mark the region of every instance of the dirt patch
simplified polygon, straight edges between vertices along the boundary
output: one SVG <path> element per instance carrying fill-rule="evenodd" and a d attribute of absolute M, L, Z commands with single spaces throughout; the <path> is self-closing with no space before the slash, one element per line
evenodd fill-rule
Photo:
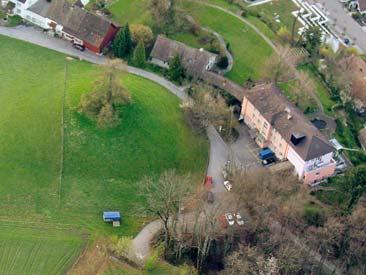
<path fill-rule="evenodd" d="M 86 247 L 86 248 L 77 261 L 67 274 L 70 275 L 76 275 L 103 274 L 110 266 L 109 256 L 104 242 L 100 240 Z"/>

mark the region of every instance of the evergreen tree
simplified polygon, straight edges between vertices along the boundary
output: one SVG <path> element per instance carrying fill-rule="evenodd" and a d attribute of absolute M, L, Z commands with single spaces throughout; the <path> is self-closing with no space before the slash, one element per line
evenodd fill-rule
<path fill-rule="evenodd" d="M 122 58 L 123 56 L 122 48 L 122 44 L 124 44 L 123 39 L 124 41 L 124 28 L 121 28 L 117 34 L 112 44 L 112 50 L 114 55 L 119 58 Z"/>
<path fill-rule="evenodd" d="M 112 46 L 112 50 L 115 56 L 119 58 L 125 58 L 129 56 L 131 54 L 133 46 L 132 47 L 132 42 L 130 30 L 128 24 L 125 25 L 127 26 L 122 27 L 116 36 L 113 42 Z"/>
<path fill-rule="evenodd" d="M 315 26 L 311 26 L 304 32 L 303 36 L 304 42 L 304 46 L 306 49 L 310 54 L 310 56 L 314 58 L 314 57 L 318 56 L 319 50 L 322 43 L 322 33 L 319 27 Z"/>
<path fill-rule="evenodd" d="M 131 33 L 130 30 L 128 22 L 124 28 L 124 34 L 123 45 L 122 45 L 124 57 L 126 57 L 130 55 L 132 51 L 133 48 L 132 43 Z"/>
<path fill-rule="evenodd" d="M 169 66 L 168 75 L 169 79 L 176 82 L 181 83 L 181 82 L 185 75 L 184 69 L 182 66 L 179 55 L 176 55 L 170 62 Z"/>
<path fill-rule="evenodd" d="M 142 67 L 141 68 L 145 67 L 146 63 L 146 54 L 144 44 L 145 43 L 141 40 L 140 40 L 135 49 L 133 55 L 133 64 L 138 67 Z"/>

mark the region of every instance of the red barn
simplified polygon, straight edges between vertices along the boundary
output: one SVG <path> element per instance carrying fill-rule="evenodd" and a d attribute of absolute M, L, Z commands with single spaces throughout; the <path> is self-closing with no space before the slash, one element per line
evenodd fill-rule
<path fill-rule="evenodd" d="M 40 0 L 30 7 L 28 10 L 46 19 L 49 29 L 53 29 L 60 36 L 76 44 L 83 45 L 88 49 L 96 53 L 101 53 L 103 49 L 113 40 L 119 29 L 120 28 L 108 20 L 100 16 L 90 12 L 77 5 L 70 5 L 67 1 L 63 0 L 52 1 Z"/>

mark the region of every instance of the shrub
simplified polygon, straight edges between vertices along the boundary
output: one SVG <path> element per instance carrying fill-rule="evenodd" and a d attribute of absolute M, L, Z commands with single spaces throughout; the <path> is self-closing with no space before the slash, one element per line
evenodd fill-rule
<path fill-rule="evenodd" d="M 178 82 L 180 84 L 185 76 L 184 67 L 183 69 L 179 55 L 176 55 L 169 63 L 169 68 L 167 74 L 168 74 L 168 78 L 172 81 Z"/>
<path fill-rule="evenodd" d="M 218 63 L 217 61 L 217 66 L 221 69 L 225 69 L 227 68 L 229 64 L 227 56 L 220 56 Z"/>
<path fill-rule="evenodd" d="M 145 48 L 143 40 L 140 40 L 140 41 L 137 45 L 134 51 L 133 56 L 133 64 L 137 67 L 144 68 L 146 65 L 146 55 Z"/>
<path fill-rule="evenodd" d="M 323 211 L 314 206 L 306 206 L 304 209 L 303 217 L 307 224 L 309 225 L 316 226 L 316 227 L 323 226 L 325 221 L 325 216 Z"/>
<path fill-rule="evenodd" d="M 129 252 L 131 248 L 132 244 L 132 237 L 123 236 L 119 238 L 118 238 L 114 236 L 114 237 L 111 238 L 112 245 L 111 243 L 110 248 L 118 257 L 128 258 L 129 256 Z"/>
<path fill-rule="evenodd" d="M 154 249 L 151 254 L 147 260 L 144 267 L 145 270 L 150 272 L 156 269 L 158 265 L 160 254 L 160 249 Z"/>
<path fill-rule="evenodd" d="M 143 41 L 143 42 L 146 47 L 150 47 L 152 43 L 154 38 L 153 33 L 150 27 L 144 25 L 138 24 L 134 24 L 130 26 L 130 30 L 133 44 L 136 45 L 140 42 L 138 41 Z"/>

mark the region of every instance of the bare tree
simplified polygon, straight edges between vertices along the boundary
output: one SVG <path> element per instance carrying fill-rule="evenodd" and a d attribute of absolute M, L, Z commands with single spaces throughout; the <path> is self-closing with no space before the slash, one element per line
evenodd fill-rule
<path fill-rule="evenodd" d="M 237 123 L 236 119 L 234 119 L 233 108 L 230 108 L 226 103 L 225 99 L 214 89 L 211 86 L 203 84 L 197 84 L 192 87 L 191 97 L 192 95 L 193 100 L 189 100 L 184 102 L 182 106 L 187 119 L 193 128 L 199 132 L 204 132 L 208 125 L 211 124 L 217 127 L 224 128 L 226 133 L 229 137 L 231 134 L 231 129 L 235 127 Z"/>
<path fill-rule="evenodd" d="M 174 231 L 179 218 L 180 211 L 185 202 L 193 191 L 193 187 L 190 176 L 185 176 L 179 175 L 174 171 L 165 171 L 158 179 L 150 177 L 146 177 L 138 183 L 138 187 L 141 197 L 147 201 L 143 209 L 144 212 L 149 215 L 158 216 L 163 226 L 164 238 L 164 244 L 166 251 L 169 246 Z"/>
<path fill-rule="evenodd" d="M 294 66 L 296 62 L 291 52 L 290 48 L 286 47 L 280 49 L 279 54 L 275 53 L 268 59 L 264 67 L 263 72 L 264 78 L 271 81 L 275 83 L 286 81 L 294 77 L 295 70 Z"/>

